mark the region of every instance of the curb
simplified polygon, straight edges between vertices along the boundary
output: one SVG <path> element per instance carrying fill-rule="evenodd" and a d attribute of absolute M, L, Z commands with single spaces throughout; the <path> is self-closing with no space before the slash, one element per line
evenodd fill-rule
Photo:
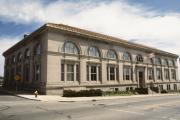
<path fill-rule="evenodd" d="M 25 97 L 22 96 L 15 93 L 14 92 L 3 89 L 0 91 L 2 91 L 8 94 L 21 98 L 29 100 L 39 101 L 43 101 L 42 100 L 29 98 Z"/>
<path fill-rule="evenodd" d="M 43 101 L 42 100 L 30 98 L 24 97 L 19 95 L 15 95 L 15 96 L 29 100 L 39 101 Z"/>
<path fill-rule="evenodd" d="M 62 98 L 63 99 L 57 98 L 53 100 L 52 101 L 58 102 L 76 102 L 87 101 L 91 101 L 93 102 L 101 100 L 105 100 L 120 99 L 134 98 L 138 98 L 142 97 L 140 98 L 147 97 L 158 97 L 169 96 L 180 95 L 179 93 L 175 93 L 177 94 L 157 94 L 141 95 L 134 95 L 126 97 L 124 96 L 115 97 L 111 96 L 112 97 L 108 96 L 110 97 L 107 96 L 107 97 L 89 98 L 88 96 L 88 99 L 79 98 L 77 97 L 73 97 L 76 99 L 72 99 L 70 98 L 66 99 Z M 37 101 L 52 102 L 50 101 L 52 100 L 45 99 L 47 98 L 41 99 L 35 98 L 33 97 L 35 96 L 31 97 L 24 96 L 20 94 L 19 95 L 14 92 L 6 90 L 7 89 L 2 89 L 0 90 L 8 94 L 21 98 L 29 100 Z"/>
<path fill-rule="evenodd" d="M 102 100 L 106 100 L 121 99 L 133 98 L 137 98 L 152 97 L 157 97 L 170 96 L 179 95 L 177 94 L 159 94 L 155 95 L 147 95 L 143 96 L 145 95 L 140 96 L 142 95 L 137 96 L 135 95 L 131 97 L 123 97 L 125 98 L 121 97 L 109 98 L 108 97 L 104 99 L 105 98 L 98 97 L 100 98 L 95 98 L 83 99 L 76 97 L 78 99 L 70 100 L 70 97 L 69 100 L 65 100 L 61 99 L 63 100 L 58 99 L 52 100 L 45 100 L 41 99 L 43 100 L 30 98 L 28 97 L 24 97 L 19 95 L 18 97 L 19 97 L 31 100 L 37 101 L 48 102 L 53 102 L 51 101 L 56 102 L 79 102 L 90 101 L 94 102 Z"/>

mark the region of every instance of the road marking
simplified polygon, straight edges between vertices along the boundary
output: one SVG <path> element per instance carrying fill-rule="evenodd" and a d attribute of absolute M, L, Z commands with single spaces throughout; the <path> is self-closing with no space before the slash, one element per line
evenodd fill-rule
<path fill-rule="evenodd" d="M 107 109 L 112 111 L 123 112 L 130 113 L 138 115 L 143 115 L 145 114 L 137 112 L 124 110 L 118 109 Z"/>
<path fill-rule="evenodd" d="M 174 104 L 177 103 L 179 103 L 180 101 L 175 101 L 171 102 L 163 103 L 158 104 L 148 105 L 143 106 L 148 109 L 155 108 L 157 108 L 161 106 Z"/>

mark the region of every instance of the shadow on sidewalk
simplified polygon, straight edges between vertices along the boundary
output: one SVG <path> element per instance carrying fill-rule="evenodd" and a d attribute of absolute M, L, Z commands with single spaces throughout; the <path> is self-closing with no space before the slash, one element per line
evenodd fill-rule
<path fill-rule="evenodd" d="M 32 95 L 33 93 L 29 91 L 25 91 L 21 90 L 16 92 L 15 90 L 9 90 L 5 89 L 0 86 L 0 95 L 15 95 L 19 94 L 26 95 Z"/>

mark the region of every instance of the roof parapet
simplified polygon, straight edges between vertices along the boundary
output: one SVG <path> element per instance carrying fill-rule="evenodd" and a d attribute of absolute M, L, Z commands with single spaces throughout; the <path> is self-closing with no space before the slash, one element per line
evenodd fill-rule
<path fill-rule="evenodd" d="M 120 44 L 126 46 L 138 49 L 141 49 L 146 51 L 150 53 L 161 54 L 171 56 L 178 58 L 179 56 L 175 54 L 168 52 L 160 50 L 156 48 L 155 48 L 140 44 L 131 42 L 129 41 L 114 37 L 98 33 L 82 29 L 66 25 L 62 24 L 48 23 L 45 24 L 27 36 L 26 36 L 19 42 L 12 47 L 8 49 L 8 50 L 3 53 L 3 57 L 4 56 L 21 44 L 22 44 L 26 41 L 32 37 L 37 35 L 38 34 L 42 33 L 42 31 L 49 29 L 55 29 L 67 32 L 72 33 L 76 35 L 90 38 L 94 39 L 108 42 L 112 42 Z"/>

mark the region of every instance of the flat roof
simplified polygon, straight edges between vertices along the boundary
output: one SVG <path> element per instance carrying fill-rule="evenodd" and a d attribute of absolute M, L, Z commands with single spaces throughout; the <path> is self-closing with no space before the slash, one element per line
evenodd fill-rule
<path fill-rule="evenodd" d="M 34 37 L 39 34 L 40 34 L 45 31 L 51 29 L 62 31 L 73 35 L 79 36 L 96 40 L 112 43 L 116 43 L 123 46 L 128 47 L 132 49 L 138 49 L 143 50 L 147 52 L 156 54 L 160 54 L 164 55 L 178 58 L 179 56 L 175 54 L 168 52 L 155 48 L 140 44 L 127 41 L 119 38 L 106 35 L 90 31 L 83 29 L 62 24 L 48 23 L 45 24 L 36 30 L 26 37 L 24 38 L 13 46 L 4 52 L 3 55 L 5 56 L 17 49 L 17 47 L 21 46 L 21 45 L 25 44 L 26 41 L 30 40 L 30 38 Z"/>

